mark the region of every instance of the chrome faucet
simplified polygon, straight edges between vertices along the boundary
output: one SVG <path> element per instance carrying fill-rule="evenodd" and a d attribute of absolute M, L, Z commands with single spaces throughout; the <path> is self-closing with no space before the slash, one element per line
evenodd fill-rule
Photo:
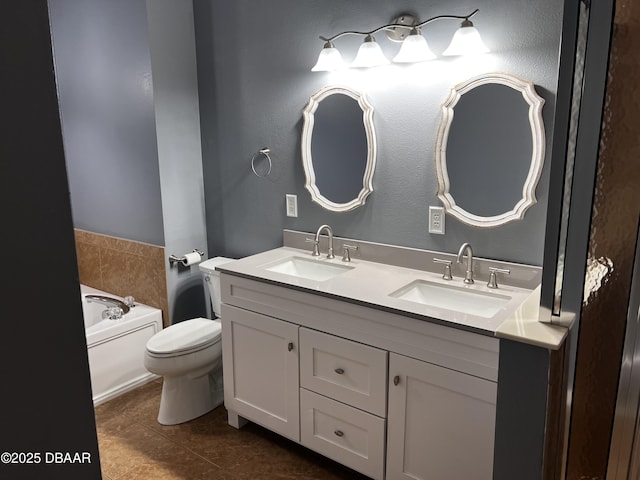
<path fill-rule="evenodd" d="M 471 245 L 465 241 L 460 248 L 457 257 L 457 263 L 462 263 L 463 256 L 466 252 L 467 256 L 466 269 L 464 281 L 465 284 L 474 284 L 473 273 L 473 251 Z"/>
<path fill-rule="evenodd" d="M 108 307 L 119 307 L 122 311 L 125 314 L 129 312 L 130 308 L 127 304 L 117 299 L 100 295 L 89 294 L 85 296 L 86 301 L 90 303 L 93 302 L 100 303 Z"/>
<path fill-rule="evenodd" d="M 328 247 L 327 258 L 331 259 L 335 258 L 333 251 L 333 233 L 332 229 L 329 225 L 325 224 L 319 227 L 315 236 L 314 243 L 314 247 L 312 255 L 315 256 L 320 256 L 319 249 L 319 238 L 322 230 L 326 229 L 328 237 Z"/>

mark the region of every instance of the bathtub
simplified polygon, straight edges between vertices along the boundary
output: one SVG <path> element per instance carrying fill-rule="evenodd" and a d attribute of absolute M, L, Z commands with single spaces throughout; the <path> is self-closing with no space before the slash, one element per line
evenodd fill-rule
<path fill-rule="evenodd" d="M 137 387 L 157 377 L 146 370 L 143 364 L 146 341 L 162 329 L 162 310 L 138 303 L 119 320 L 102 319 L 102 312 L 106 309 L 105 305 L 86 301 L 85 296 L 89 294 L 102 295 L 122 300 L 122 298 L 81 284 L 82 304 L 85 326 L 94 405 L 100 404 Z"/>

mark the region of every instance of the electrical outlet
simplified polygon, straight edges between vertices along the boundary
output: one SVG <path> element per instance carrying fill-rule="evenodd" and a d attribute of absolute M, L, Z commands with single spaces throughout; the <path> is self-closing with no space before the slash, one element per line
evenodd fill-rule
<path fill-rule="evenodd" d="M 297 196 L 293 194 L 286 194 L 286 213 L 287 217 L 298 217 Z"/>
<path fill-rule="evenodd" d="M 428 232 L 434 234 L 445 234 L 445 216 L 443 207 L 429 206 L 429 227 Z"/>

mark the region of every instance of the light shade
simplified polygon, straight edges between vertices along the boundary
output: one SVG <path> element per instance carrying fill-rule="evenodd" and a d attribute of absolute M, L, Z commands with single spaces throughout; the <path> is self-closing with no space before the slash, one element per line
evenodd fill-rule
<path fill-rule="evenodd" d="M 490 51 L 483 42 L 478 31 L 469 20 L 462 21 L 462 23 L 460 28 L 456 31 L 452 40 L 448 48 L 442 54 L 447 56 L 486 53 Z"/>
<path fill-rule="evenodd" d="M 354 68 L 367 68 L 389 64 L 389 60 L 384 55 L 379 45 L 375 41 L 375 40 L 371 35 L 367 35 L 364 41 L 360 47 L 354 60 L 350 66 Z"/>
<path fill-rule="evenodd" d="M 414 28 L 410 34 L 402 43 L 400 50 L 397 55 L 393 58 L 393 62 L 400 63 L 415 63 L 435 59 L 436 57 L 430 49 L 424 36 L 423 36 Z"/>
<path fill-rule="evenodd" d="M 333 71 L 345 68 L 345 64 L 339 51 L 335 48 L 331 42 L 326 42 L 319 55 L 317 62 L 311 70 L 312 72 L 325 71 Z"/>

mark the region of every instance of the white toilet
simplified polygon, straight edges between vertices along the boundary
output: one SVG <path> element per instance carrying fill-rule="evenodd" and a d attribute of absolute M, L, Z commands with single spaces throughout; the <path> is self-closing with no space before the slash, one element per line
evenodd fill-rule
<path fill-rule="evenodd" d="M 223 400 L 221 331 L 221 321 L 202 318 L 196 318 L 174 324 L 157 333 L 147 342 L 144 359 L 144 366 L 150 372 L 164 377 L 158 420 L 159 424 L 170 425 L 182 423 L 203 415 L 221 404 Z M 220 308 L 220 277 L 215 267 L 234 260 L 222 257 L 216 257 L 203 262 L 199 266 L 211 296 L 213 313 L 219 316 Z"/>

